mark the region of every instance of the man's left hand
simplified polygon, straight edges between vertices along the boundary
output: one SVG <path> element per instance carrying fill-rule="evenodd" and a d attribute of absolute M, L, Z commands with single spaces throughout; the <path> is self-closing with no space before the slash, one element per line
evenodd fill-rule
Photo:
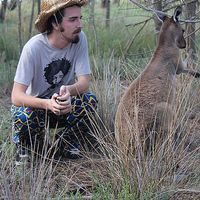
<path fill-rule="evenodd" d="M 67 113 L 71 111 L 71 100 L 70 93 L 68 89 L 68 86 L 66 86 L 62 85 L 60 89 L 60 91 L 58 97 L 56 98 L 56 102 L 61 106 L 60 109 L 60 115 L 66 114 Z"/>

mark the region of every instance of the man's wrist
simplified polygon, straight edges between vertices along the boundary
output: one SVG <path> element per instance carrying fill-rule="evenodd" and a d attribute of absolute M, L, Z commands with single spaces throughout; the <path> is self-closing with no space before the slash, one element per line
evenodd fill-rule
<path fill-rule="evenodd" d="M 40 104 L 42 109 L 49 110 L 50 110 L 50 106 L 49 105 L 51 100 L 49 99 L 40 99 L 41 104 Z"/>
<path fill-rule="evenodd" d="M 66 88 L 69 92 L 71 97 L 72 88 L 72 85 L 66 85 Z"/>

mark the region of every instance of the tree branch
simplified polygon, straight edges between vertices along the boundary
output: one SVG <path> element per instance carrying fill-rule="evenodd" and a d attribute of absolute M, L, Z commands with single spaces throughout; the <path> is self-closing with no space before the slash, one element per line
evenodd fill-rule
<path fill-rule="evenodd" d="M 171 9 L 177 7 L 175 6 L 168 9 L 164 10 L 164 12 L 150 8 L 148 8 L 145 6 L 139 3 L 135 0 L 128 0 L 140 8 L 143 8 L 141 9 L 145 10 L 149 12 L 152 12 L 157 15 L 158 14 L 162 14 L 166 15 L 170 16 L 167 14 L 166 13 L 166 11 L 171 10 Z M 182 19 L 178 20 L 181 22 L 190 23 L 199 23 L 200 21 L 200 19 L 196 20 L 195 21 L 192 17 L 192 19 L 188 19 L 184 20 Z M 186 4 L 196 2 L 196 0 L 191 0 L 191 1 Z M 185 3 L 181 3 L 183 4 L 179 4 L 181 5 L 185 5 Z"/>

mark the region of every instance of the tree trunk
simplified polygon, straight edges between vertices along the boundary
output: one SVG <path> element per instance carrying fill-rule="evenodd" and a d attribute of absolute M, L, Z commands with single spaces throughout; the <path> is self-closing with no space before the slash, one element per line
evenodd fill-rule
<path fill-rule="evenodd" d="M 5 18 L 6 9 L 7 5 L 7 0 L 3 0 L 1 3 L 0 14 L 0 22 L 3 22 Z"/>
<path fill-rule="evenodd" d="M 17 7 L 17 0 L 7 0 L 7 9 L 12 11 L 13 10 Z"/>
<path fill-rule="evenodd" d="M 29 37 L 27 38 L 30 38 L 32 33 L 32 27 L 34 15 L 35 1 L 36 0 L 32 0 L 32 5 L 31 14 L 29 26 Z"/>
<path fill-rule="evenodd" d="M 41 4 L 41 0 L 38 0 L 38 14 L 40 13 L 41 7 L 40 9 Z"/>
<path fill-rule="evenodd" d="M 21 54 L 22 48 L 22 33 L 21 32 L 22 28 L 20 27 L 22 27 L 22 23 L 21 10 L 21 0 L 18 0 L 18 34 L 19 48 L 19 54 Z"/>
<path fill-rule="evenodd" d="M 89 14 L 89 27 L 92 28 L 95 26 L 94 12 L 95 4 L 95 0 L 90 0 L 89 3 L 89 11 L 90 9 Z"/>
<path fill-rule="evenodd" d="M 107 0 L 101 0 L 101 6 L 102 8 L 106 8 L 106 4 Z"/>
<path fill-rule="evenodd" d="M 195 56 L 196 49 L 195 48 L 195 23 L 186 23 L 186 38 L 187 36 L 186 41 L 187 45 L 186 49 L 188 53 L 191 48 L 193 53 L 192 55 L 192 58 L 196 57 Z M 195 16 L 196 12 L 197 4 L 198 1 L 194 1 L 190 3 L 187 3 L 186 1 L 186 5 L 185 14 L 187 19 L 190 19 Z"/>
<path fill-rule="evenodd" d="M 94 50 L 93 48 L 94 54 L 96 54 L 97 56 L 98 52 L 98 41 L 96 28 L 95 21 L 95 0 L 90 0 L 89 3 L 89 29 L 91 33 L 91 35 L 93 34 L 95 39 L 94 40 Z"/>
<path fill-rule="evenodd" d="M 158 17 L 154 15 L 154 19 L 155 29 L 156 39 L 156 43 L 157 43 L 159 32 L 162 24 L 161 21 L 157 18 Z M 153 6 L 155 10 L 162 11 L 162 0 L 152 0 Z"/>
<path fill-rule="evenodd" d="M 113 3 L 119 5 L 120 4 L 120 0 L 114 0 Z"/>
<path fill-rule="evenodd" d="M 107 28 L 110 27 L 110 0 L 106 0 L 107 4 L 106 2 L 106 26 Z"/>

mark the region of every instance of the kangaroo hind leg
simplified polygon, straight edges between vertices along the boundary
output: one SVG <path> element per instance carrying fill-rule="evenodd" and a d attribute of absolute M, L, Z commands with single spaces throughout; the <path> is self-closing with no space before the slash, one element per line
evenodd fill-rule
<path fill-rule="evenodd" d="M 169 103 L 163 102 L 158 104 L 157 104 L 154 109 L 154 115 L 153 113 L 152 123 L 148 126 L 145 144 L 146 153 L 148 153 L 148 151 L 151 155 L 153 151 L 159 148 L 168 137 L 172 125 L 174 113 L 172 108 Z"/>

